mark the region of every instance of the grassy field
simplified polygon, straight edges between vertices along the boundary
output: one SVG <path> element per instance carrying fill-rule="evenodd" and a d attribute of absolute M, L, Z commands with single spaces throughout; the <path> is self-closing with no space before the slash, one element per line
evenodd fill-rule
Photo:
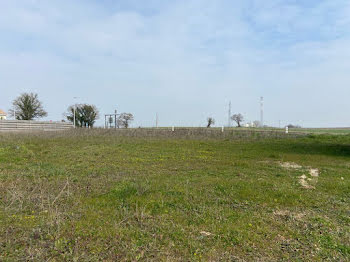
<path fill-rule="evenodd" d="M 295 132 L 300 132 L 316 134 L 325 134 L 344 135 L 349 135 L 350 133 L 350 128 L 296 128 L 298 129 L 293 129 L 290 131 Z"/>
<path fill-rule="evenodd" d="M 247 135 L 235 135 L 234 131 L 224 136 L 178 136 L 172 135 L 157 137 L 140 135 L 131 137 L 103 131 L 82 132 L 23 134 L 0 134 L 0 261 L 272 261 L 350 261 L 350 136 L 313 135 L 305 136 L 281 136 L 256 134 L 252 132 Z"/>
<path fill-rule="evenodd" d="M 350 128 L 290 128 L 289 131 L 290 134 L 315 134 L 334 135 L 349 135 L 350 133 Z M 270 131 L 286 133 L 285 132 L 285 128 L 276 128 L 267 127 L 263 128 L 240 128 L 240 130 L 245 130 L 249 131 L 253 130 L 263 132 L 272 132 Z M 236 128 L 229 128 L 232 130 L 238 129 Z"/>
<path fill-rule="evenodd" d="M 350 128 L 343 128 L 290 128 L 289 130 L 289 134 L 313 134 L 336 135 L 350 135 Z M 242 131 L 258 133 L 278 133 L 282 134 L 285 133 L 285 128 L 270 127 L 258 128 L 252 128 L 240 127 L 242 128 L 233 127 L 227 128 L 229 127 L 224 127 L 225 132 L 229 132 L 231 131 L 238 132 Z M 206 128 L 190 127 L 175 127 L 176 130 L 180 129 L 191 130 L 191 129 L 198 130 L 202 130 Z M 221 127 L 214 127 L 210 129 L 212 130 L 216 130 L 218 133 L 221 129 Z M 159 129 L 171 130 L 171 127 L 162 127 Z"/>

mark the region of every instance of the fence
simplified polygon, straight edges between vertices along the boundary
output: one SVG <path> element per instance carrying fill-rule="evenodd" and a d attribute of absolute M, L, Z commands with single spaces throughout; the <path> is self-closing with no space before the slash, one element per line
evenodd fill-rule
<path fill-rule="evenodd" d="M 74 127 L 71 123 L 63 122 L 56 122 L 40 121 L 18 120 L 0 120 L 0 131 L 36 131 L 34 130 L 43 131 L 53 131 L 66 130 Z"/>

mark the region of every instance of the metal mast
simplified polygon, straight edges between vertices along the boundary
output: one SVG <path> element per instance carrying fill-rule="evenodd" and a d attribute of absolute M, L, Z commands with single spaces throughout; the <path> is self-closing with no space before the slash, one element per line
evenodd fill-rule
<path fill-rule="evenodd" d="M 231 101 L 229 102 L 228 115 L 228 127 L 231 127 Z"/>
<path fill-rule="evenodd" d="M 262 97 L 260 97 L 260 111 L 261 109 L 260 114 L 260 122 L 262 128 L 264 125 L 264 98 Z"/>

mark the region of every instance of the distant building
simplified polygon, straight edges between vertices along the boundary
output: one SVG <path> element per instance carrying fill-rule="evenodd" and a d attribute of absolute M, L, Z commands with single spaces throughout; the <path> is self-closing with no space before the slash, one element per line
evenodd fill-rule
<path fill-rule="evenodd" d="M 0 120 L 6 120 L 7 116 L 7 114 L 3 111 L 0 109 Z"/>
<path fill-rule="evenodd" d="M 246 129 L 247 128 L 251 128 L 258 127 L 257 124 L 256 122 L 255 124 L 255 120 L 254 122 L 250 122 L 245 124 Z"/>

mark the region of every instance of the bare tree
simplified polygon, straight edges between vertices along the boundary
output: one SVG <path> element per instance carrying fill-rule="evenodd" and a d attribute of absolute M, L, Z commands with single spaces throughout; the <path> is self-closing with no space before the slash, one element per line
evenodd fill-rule
<path fill-rule="evenodd" d="M 120 126 L 126 128 L 128 128 L 130 124 L 130 122 L 134 120 L 134 118 L 133 114 L 129 113 L 121 113 L 118 118 L 117 123 L 118 127 Z"/>
<path fill-rule="evenodd" d="M 99 113 L 97 108 L 93 105 L 85 104 L 80 104 L 75 106 L 73 105 L 69 107 L 66 114 L 67 120 L 74 122 L 74 107 L 75 109 L 75 121 L 77 126 L 82 127 L 93 127 L 96 121 L 99 117 Z"/>
<path fill-rule="evenodd" d="M 207 128 L 209 128 L 213 125 L 215 125 L 215 119 L 211 117 L 208 117 L 207 120 Z"/>
<path fill-rule="evenodd" d="M 15 116 L 17 120 L 32 120 L 37 118 L 41 118 L 47 116 L 47 113 L 43 108 L 42 102 L 38 100 L 38 94 L 32 93 L 23 93 L 13 101 L 13 106 L 14 108 L 9 110 L 9 112 L 11 116 Z"/>
<path fill-rule="evenodd" d="M 261 125 L 260 121 L 256 120 L 253 122 L 254 127 L 261 127 Z"/>
<path fill-rule="evenodd" d="M 241 124 L 244 120 L 244 118 L 242 114 L 234 114 L 234 116 L 233 114 L 231 118 L 235 123 L 236 121 L 237 127 L 241 127 Z"/>

